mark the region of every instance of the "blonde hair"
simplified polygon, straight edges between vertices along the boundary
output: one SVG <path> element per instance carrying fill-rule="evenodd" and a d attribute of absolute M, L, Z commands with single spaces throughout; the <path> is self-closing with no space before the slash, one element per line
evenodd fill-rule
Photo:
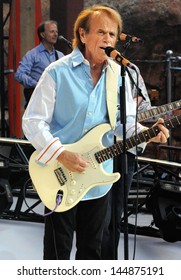
<path fill-rule="evenodd" d="M 83 44 L 80 39 L 79 28 L 83 28 L 84 29 L 86 33 L 88 33 L 90 28 L 90 19 L 92 15 L 98 12 L 107 14 L 107 15 L 117 23 L 118 29 L 118 36 L 121 34 L 122 30 L 122 25 L 123 25 L 121 16 L 120 15 L 116 10 L 112 8 L 107 6 L 97 5 L 93 5 L 92 7 L 82 10 L 78 16 L 74 24 L 74 30 L 73 28 L 74 36 L 73 42 L 72 44 L 73 48 L 74 48 L 78 47 L 82 52 L 84 48 L 84 44 Z"/>

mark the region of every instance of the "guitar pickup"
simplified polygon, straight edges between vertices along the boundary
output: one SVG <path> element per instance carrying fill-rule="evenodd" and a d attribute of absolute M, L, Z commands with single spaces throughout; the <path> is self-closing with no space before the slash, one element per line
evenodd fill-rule
<path fill-rule="evenodd" d="M 56 169 L 55 168 L 54 172 L 61 186 L 63 186 L 67 181 L 66 175 L 65 174 L 62 168 L 60 167 Z"/>

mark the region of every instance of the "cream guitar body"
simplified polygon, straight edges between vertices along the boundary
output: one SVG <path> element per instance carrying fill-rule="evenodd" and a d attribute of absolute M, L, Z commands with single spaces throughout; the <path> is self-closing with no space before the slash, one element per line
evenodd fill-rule
<path fill-rule="evenodd" d="M 98 185 L 112 184 L 120 178 L 120 173 L 114 173 L 110 174 L 104 171 L 102 164 L 98 163 L 95 157 L 95 153 L 99 151 L 104 148 L 101 142 L 102 137 L 106 132 L 110 130 L 110 125 L 106 124 L 98 126 L 92 130 L 87 134 L 79 141 L 71 145 L 64 145 L 66 150 L 79 153 L 86 159 L 90 162 L 89 166 L 87 167 L 86 172 L 80 174 L 75 172 L 71 172 L 68 170 L 57 161 L 50 165 L 42 166 L 36 163 L 35 159 L 37 155 L 36 150 L 31 156 L 29 164 L 29 169 L 30 175 L 36 190 L 39 196 L 42 201 L 48 208 L 52 210 L 55 208 L 57 196 L 58 192 L 61 197 L 61 203 L 56 209 L 57 212 L 60 212 L 68 210 L 77 204 L 88 191 L 92 188 Z"/>

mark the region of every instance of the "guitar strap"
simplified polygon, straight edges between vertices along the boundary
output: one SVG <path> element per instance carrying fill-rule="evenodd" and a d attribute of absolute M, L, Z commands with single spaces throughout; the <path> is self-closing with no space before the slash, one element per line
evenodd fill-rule
<path fill-rule="evenodd" d="M 110 63 L 107 68 L 106 79 L 106 93 L 108 112 L 109 116 L 110 124 L 113 130 L 115 129 L 116 123 L 116 115 L 117 107 L 118 89 L 118 80 L 119 68 L 117 64 L 113 61 L 109 61 Z"/>
<path fill-rule="evenodd" d="M 57 51 L 55 49 L 55 61 L 59 59 L 59 57 Z"/>

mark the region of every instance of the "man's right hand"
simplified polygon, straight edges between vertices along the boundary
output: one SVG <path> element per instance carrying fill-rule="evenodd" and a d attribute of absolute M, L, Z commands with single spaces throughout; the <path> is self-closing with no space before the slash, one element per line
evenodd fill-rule
<path fill-rule="evenodd" d="M 69 171 L 81 173 L 85 171 L 87 166 L 88 166 L 89 162 L 83 158 L 80 154 L 64 150 L 58 157 L 57 160 L 66 167 Z"/>

